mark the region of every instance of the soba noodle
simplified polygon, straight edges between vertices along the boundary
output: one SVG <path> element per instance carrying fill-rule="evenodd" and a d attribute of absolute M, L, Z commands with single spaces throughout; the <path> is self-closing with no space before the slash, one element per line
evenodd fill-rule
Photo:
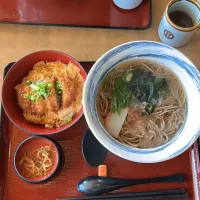
<path fill-rule="evenodd" d="M 122 143 L 136 148 L 152 148 L 157 147 L 166 143 L 172 139 L 177 133 L 181 126 L 184 122 L 186 117 L 185 110 L 186 98 L 181 84 L 173 73 L 164 67 L 157 63 L 151 61 L 143 60 L 137 60 L 129 64 L 122 66 L 117 67 L 107 74 L 105 78 L 100 85 L 97 97 L 97 109 L 101 122 L 105 127 L 105 121 L 108 114 L 113 112 L 113 95 L 115 83 L 116 80 L 123 76 L 124 73 L 133 72 L 139 69 L 145 72 L 152 72 L 153 76 L 160 77 L 164 78 L 168 86 L 169 90 L 168 94 L 163 97 L 162 101 L 156 105 L 154 111 L 150 114 L 144 114 L 144 109 L 145 103 L 138 105 L 137 103 L 129 108 L 128 114 L 119 134 L 118 140 Z"/>

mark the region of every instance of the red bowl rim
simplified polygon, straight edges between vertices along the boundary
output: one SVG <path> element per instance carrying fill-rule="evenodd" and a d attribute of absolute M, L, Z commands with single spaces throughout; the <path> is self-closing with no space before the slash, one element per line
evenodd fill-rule
<path fill-rule="evenodd" d="M 20 129 L 33 135 L 53 135 L 64 131 L 73 126 L 77 121 L 81 119 L 81 118 L 84 114 L 83 109 L 83 105 L 77 114 L 78 115 L 79 115 L 76 120 L 72 120 L 71 124 L 69 126 L 65 127 L 67 125 L 64 125 L 59 128 L 61 130 L 51 132 L 51 131 L 51 129 L 47 129 L 50 131 L 50 133 L 45 133 L 33 132 L 30 131 L 25 129 L 16 123 L 15 122 L 9 114 L 8 114 L 6 109 L 4 105 L 5 95 L 3 95 L 6 92 L 3 92 L 5 87 L 4 84 L 5 81 L 9 75 L 10 71 L 14 68 L 15 68 L 16 64 L 23 59 L 33 54 L 41 52 L 55 52 L 71 58 L 71 59 L 76 62 L 83 71 L 85 76 L 84 78 L 86 79 L 87 75 L 86 71 L 85 70 L 79 62 L 73 57 L 67 54 L 60 51 L 54 50 L 42 50 L 40 51 L 36 51 L 26 55 L 14 63 L 8 71 L 6 75 L 3 80 L 2 92 L 2 102 L 3 108 L 6 114 L 12 123 Z M 45 127 L 44 128 L 45 130 Z M 62 127 L 64 128 L 61 128 Z"/>

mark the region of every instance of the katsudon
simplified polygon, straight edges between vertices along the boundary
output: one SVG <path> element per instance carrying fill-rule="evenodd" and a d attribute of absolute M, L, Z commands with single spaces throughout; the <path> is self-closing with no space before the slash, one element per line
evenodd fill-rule
<path fill-rule="evenodd" d="M 48 62 L 40 61 L 33 66 L 33 70 L 30 71 L 27 76 L 23 78 L 22 83 L 15 87 L 17 93 L 18 105 L 22 108 L 25 119 L 30 122 L 36 124 L 43 124 L 47 128 L 59 127 L 72 121 L 74 117 L 79 111 L 82 107 L 82 93 L 84 84 L 84 80 L 82 76 L 78 67 L 71 62 L 65 64 L 59 61 L 53 62 Z"/>

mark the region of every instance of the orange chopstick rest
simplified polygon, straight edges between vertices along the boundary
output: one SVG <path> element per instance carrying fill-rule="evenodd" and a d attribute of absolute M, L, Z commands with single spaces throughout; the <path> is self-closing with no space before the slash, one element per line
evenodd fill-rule
<path fill-rule="evenodd" d="M 98 168 L 98 176 L 105 177 L 107 177 L 107 166 L 105 165 L 100 165 Z"/>

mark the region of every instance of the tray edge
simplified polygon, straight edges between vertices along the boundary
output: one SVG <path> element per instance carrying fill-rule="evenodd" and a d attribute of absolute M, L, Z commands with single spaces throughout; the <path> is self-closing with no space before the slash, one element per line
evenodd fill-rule
<path fill-rule="evenodd" d="M 194 191 L 195 196 L 195 200 L 199 200 L 200 194 L 200 190 L 199 192 L 200 186 L 199 174 L 198 167 L 200 163 L 200 153 L 199 155 L 200 146 L 200 138 L 198 138 L 196 142 L 192 145 L 191 156 L 191 161 L 193 177 Z M 3 71 L 3 81 L 5 77 L 9 70 L 8 68 L 13 66 L 16 63 L 14 62 L 10 62 L 10 63 L 6 65 Z M 2 129 L 1 125 L 2 123 L 1 118 L 2 120 L 2 116 L 3 106 L 1 101 L 0 119 L 0 140 L 2 135 L 1 136 Z M 94 61 L 79 61 L 81 65 L 82 64 L 93 64 L 96 62 Z M 194 148 L 196 145 L 196 153 L 194 149 Z M 197 162 L 196 158 L 198 158 L 199 159 Z M 3 192 L 2 190 L 1 192 Z"/>

